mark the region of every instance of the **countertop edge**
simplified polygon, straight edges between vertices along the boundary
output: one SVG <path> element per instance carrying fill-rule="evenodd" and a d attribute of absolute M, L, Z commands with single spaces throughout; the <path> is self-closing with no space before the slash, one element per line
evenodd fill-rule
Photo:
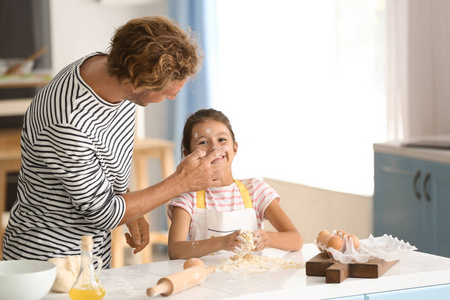
<path fill-rule="evenodd" d="M 450 164 L 450 150 L 434 149 L 429 148 L 409 147 L 404 147 L 397 143 L 391 142 L 389 143 L 377 143 L 373 144 L 373 148 L 375 152 L 380 153 L 389 154 L 407 157 L 435 162 L 437 163 Z"/>

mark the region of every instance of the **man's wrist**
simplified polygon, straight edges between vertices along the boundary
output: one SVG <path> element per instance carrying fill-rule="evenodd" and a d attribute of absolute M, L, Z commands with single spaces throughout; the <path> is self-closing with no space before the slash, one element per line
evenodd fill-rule
<path fill-rule="evenodd" d="M 167 186 L 168 192 L 169 190 L 170 198 L 171 198 L 175 197 L 183 193 L 188 192 L 188 188 L 184 186 L 184 182 L 181 176 L 176 172 L 175 172 L 164 180 L 164 182 Z"/>

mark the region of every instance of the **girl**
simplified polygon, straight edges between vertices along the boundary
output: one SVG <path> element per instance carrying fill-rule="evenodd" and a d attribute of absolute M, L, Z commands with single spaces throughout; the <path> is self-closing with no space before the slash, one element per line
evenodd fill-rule
<path fill-rule="evenodd" d="M 291 251 L 301 250 L 303 243 L 302 237 L 279 205 L 280 198 L 278 194 L 264 182 L 255 178 L 240 180 L 234 180 L 232 173 L 232 163 L 238 149 L 238 145 L 228 118 L 222 112 L 212 109 L 202 109 L 193 114 L 187 119 L 184 129 L 181 150 L 184 157 L 199 148 L 208 154 L 214 150 L 224 146 L 228 149 L 224 155 L 218 156 L 211 164 L 219 164 L 222 168 L 224 175 L 220 186 L 201 191 L 190 193 L 185 193 L 171 200 L 168 206 L 168 215 L 172 222 L 169 232 L 169 241 L 168 250 L 170 259 L 200 257 L 221 250 L 233 251 L 235 247 L 240 247 L 237 238 L 240 229 L 253 231 L 255 242 L 255 251 L 260 251 L 268 247 Z M 262 223 L 267 218 L 278 232 L 267 232 L 262 229 Z"/>

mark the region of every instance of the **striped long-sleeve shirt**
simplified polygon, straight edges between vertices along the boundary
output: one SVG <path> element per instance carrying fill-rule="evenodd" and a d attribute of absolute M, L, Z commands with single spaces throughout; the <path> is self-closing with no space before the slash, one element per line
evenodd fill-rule
<path fill-rule="evenodd" d="M 94 53 L 75 62 L 64 69 L 45 87 L 34 98 L 25 115 L 21 139 L 22 157 L 22 164 L 19 176 L 17 199 L 13 207 L 3 241 L 3 256 L 4 260 L 23 259 L 46 260 L 53 257 L 62 257 L 68 255 L 78 255 L 80 251 L 79 241 L 82 235 L 92 235 L 94 242 L 94 255 L 102 257 L 104 266 L 108 266 L 111 259 L 111 229 L 117 227 L 125 212 L 125 200 L 119 195 L 126 192 L 129 181 L 134 137 L 135 115 L 135 104 L 126 100 L 116 104 L 112 104 L 100 98 L 83 80 L 80 75 L 80 66 L 87 58 L 101 53 Z"/>

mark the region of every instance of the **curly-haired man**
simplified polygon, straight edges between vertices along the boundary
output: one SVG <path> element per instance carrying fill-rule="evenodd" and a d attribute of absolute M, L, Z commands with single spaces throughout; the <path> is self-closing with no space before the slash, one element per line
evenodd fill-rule
<path fill-rule="evenodd" d="M 200 190 L 219 185 L 224 172 L 210 163 L 218 156 L 225 155 L 226 148 L 207 155 L 199 150 L 183 160 L 171 176 L 159 183 L 142 190 L 129 192 L 128 187 L 133 149 L 136 105 L 144 106 L 168 99 L 173 100 L 188 80 L 195 75 L 201 65 L 201 51 L 197 44 L 194 32 L 185 31 L 173 21 L 164 17 L 154 16 L 131 20 L 115 31 L 108 53 L 93 53 L 69 65 L 59 72 L 52 81 L 36 95 L 25 115 L 21 139 L 22 155 L 22 165 L 19 176 L 18 193 L 3 239 L 3 260 L 24 259 L 46 260 L 50 258 L 80 254 L 79 242 L 82 235 L 94 236 L 94 255 L 102 257 L 105 267 L 109 266 L 111 259 L 111 229 L 126 223 L 132 235 L 127 237 L 127 242 L 138 252 L 149 243 L 149 229 L 143 215 L 181 193 Z"/>

